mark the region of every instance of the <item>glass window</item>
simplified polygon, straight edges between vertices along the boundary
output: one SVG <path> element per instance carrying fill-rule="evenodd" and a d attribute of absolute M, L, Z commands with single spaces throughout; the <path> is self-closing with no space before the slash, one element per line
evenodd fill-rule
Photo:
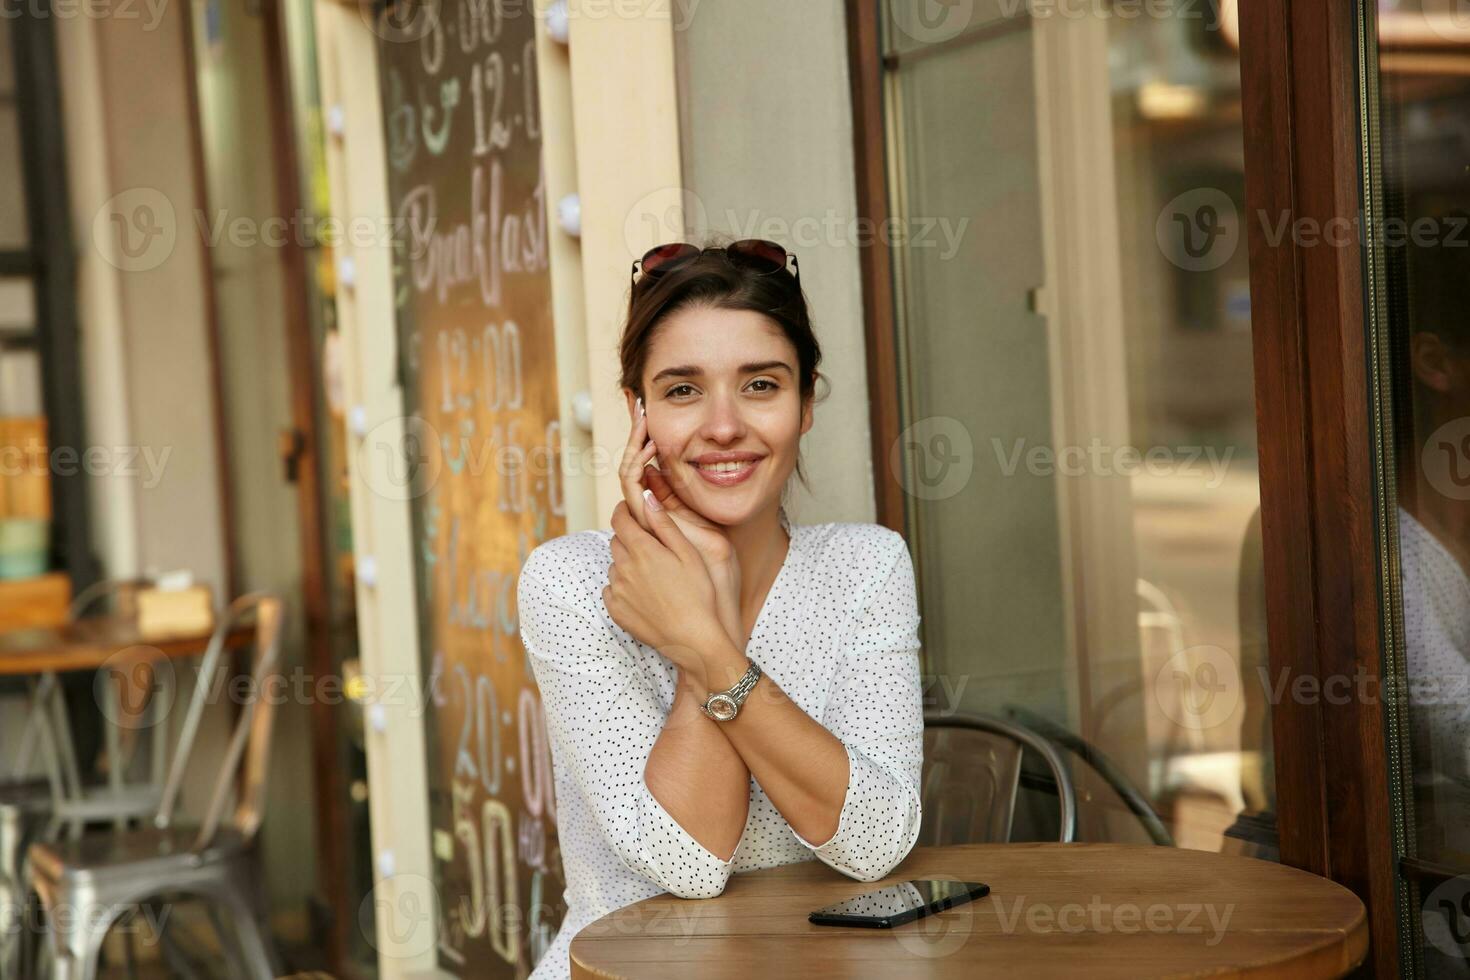
<path fill-rule="evenodd" d="M 1390 376 L 1381 380 L 1392 418 L 1396 481 L 1389 489 L 1388 552 L 1397 554 L 1398 607 L 1391 610 L 1391 661 L 1405 683 L 1407 724 L 1401 727 L 1397 749 L 1406 764 L 1400 793 L 1407 839 L 1403 851 L 1417 949 L 1404 951 L 1406 966 L 1415 955 L 1423 976 L 1470 976 L 1470 320 L 1465 301 L 1470 278 L 1470 186 L 1466 180 L 1470 141 L 1470 18 L 1452 2 L 1406 0 L 1381 5 L 1378 14 L 1379 60 L 1375 100 L 1382 154 L 1367 179 L 1382 193 L 1382 224 L 1368 245 L 1384 290 L 1377 327 L 1388 342 Z"/>
<path fill-rule="evenodd" d="M 932 725 L 959 714 L 991 714 L 1030 726 L 1070 749 L 1079 796 L 1079 839 L 1149 841 L 1277 857 L 1269 728 L 1248 263 L 1242 224 L 1244 173 L 1238 50 L 1211 4 L 1139 5 L 1125 18 L 1105 4 L 1031 5 L 981 0 L 970 18 L 919 19 L 895 2 L 884 20 L 892 209 L 907 238 L 896 245 L 902 437 L 891 462 L 902 485 L 921 594 Z M 1042 779 L 1021 800 L 1013 838 L 1055 838 L 1057 808 Z"/>

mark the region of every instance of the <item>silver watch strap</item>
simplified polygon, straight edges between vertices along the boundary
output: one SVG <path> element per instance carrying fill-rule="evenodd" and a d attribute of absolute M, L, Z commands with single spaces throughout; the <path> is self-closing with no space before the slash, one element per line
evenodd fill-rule
<path fill-rule="evenodd" d="M 747 656 L 749 666 L 746 672 L 736 684 L 726 692 L 737 704 L 741 705 L 757 682 L 762 672 L 760 666 Z"/>

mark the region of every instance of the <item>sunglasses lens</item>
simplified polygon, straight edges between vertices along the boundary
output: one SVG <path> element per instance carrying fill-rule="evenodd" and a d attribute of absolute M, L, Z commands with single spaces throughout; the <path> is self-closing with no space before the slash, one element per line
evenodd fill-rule
<path fill-rule="evenodd" d="M 728 247 L 727 254 L 732 262 L 763 271 L 773 271 L 784 269 L 787 263 L 787 253 L 784 247 L 777 243 L 767 240 L 750 239 L 737 242 Z"/>
<path fill-rule="evenodd" d="M 654 275 L 672 270 L 690 261 L 699 254 L 699 248 L 687 243 L 670 243 L 652 248 L 642 257 L 641 266 L 645 275 Z"/>

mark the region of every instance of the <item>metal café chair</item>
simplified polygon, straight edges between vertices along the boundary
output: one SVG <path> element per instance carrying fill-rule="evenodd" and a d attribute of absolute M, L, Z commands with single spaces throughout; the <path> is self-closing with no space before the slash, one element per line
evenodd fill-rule
<path fill-rule="evenodd" d="M 938 712 L 925 712 L 924 754 L 921 796 L 923 819 L 918 844 L 925 845 L 1010 841 L 1020 784 L 1023 751 L 1029 749 L 1039 756 L 1050 770 L 1057 787 L 1060 807 L 1060 842 L 1072 842 L 1076 833 L 1076 800 L 1074 786 L 1061 754 L 1048 740 L 1019 724 L 987 715 Z"/>
<path fill-rule="evenodd" d="M 73 840 L 33 844 L 29 853 L 32 882 L 48 922 L 47 939 L 55 980 L 91 980 L 97 975 L 99 953 L 108 930 L 119 917 L 141 904 L 176 895 L 200 899 L 231 921 L 240 965 L 252 980 L 268 980 L 276 975 L 253 846 L 262 817 L 277 682 L 284 606 L 280 597 L 258 592 L 236 600 L 222 616 L 206 651 L 153 826 L 144 829 L 89 835 Z M 241 619 L 254 614 L 256 627 L 250 696 L 239 713 L 202 822 L 197 825 L 175 824 L 174 812 L 206 704 L 219 693 L 227 672 L 224 639 Z M 227 803 L 233 796 L 235 808 L 226 816 Z"/>
<path fill-rule="evenodd" d="M 116 725 L 106 725 L 110 781 L 104 788 L 85 784 L 72 737 L 64 690 L 55 671 L 28 679 L 28 713 L 7 779 L 0 786 L 0 978 L 16 977 L 29 968 L 22 918 L 30 913 L 25 856 L 29 845 L 37 840 L 53 838 L 63 822 L 76 837 L 87 820 L 110 820 L 120 827 L 154 813 L 161 795 L 164 739 L 161 734 L 150 737 L 149 783 L 128 785 L 123 774 L 133 757 L 123 750 Z M 146 578 L 98 582 L 76 594 L 68 608 L 65 622 L 73 624 L 104 598 L 118 603 L 151 583 Z M 171 700 L 171 677 L 161 676 L 159 689 L 146 705 L 139 720 L 144 726 L 156 723 Z M 32 773 L 38 754 L 44 770 L 42 779 Z M 120 718 L 114 700 L 107 718 Z M 106 689 L 116 698 L 118 686 Z"/>

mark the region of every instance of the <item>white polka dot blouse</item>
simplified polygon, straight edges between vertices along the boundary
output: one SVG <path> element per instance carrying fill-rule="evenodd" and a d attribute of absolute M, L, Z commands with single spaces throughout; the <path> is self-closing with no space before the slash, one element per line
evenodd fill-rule
<path fill-rule="evenodd" d="M 725 862 L 694 839 L 654 798 L 642 778 L 647 759 L 674 702 L 676 667 L 614 623 L 601 600 L 611 560 L 611 529 L 582 531 L 544 542 L 533 550 L 521 570 L 517 590 L 521 639 L 542 695 L 553 757 L 558 833 L 567 884 L 567 912 L 559 933 L 532 973 L 533 980 L 570 976 L 570 940 L 588 923 L 619 908 L 665 892 L 691 899 L 719 896 L 732 873 L 817 859 L 860 882 L 882 878 L 910 852 L 919 832 L 923 725 L 916 588 L 910 553 L 901 535 L 881 525 L 859 523 L 791 524 L 783 507 L 780 519 L 791 545 L 757 619 L 746 653 L 804 710 L 845 744 L 850 765 L 847 792 L 834 837 L 818 846 L 798 836 L 752 778 L 747 821 L 731 860 Z"/>

